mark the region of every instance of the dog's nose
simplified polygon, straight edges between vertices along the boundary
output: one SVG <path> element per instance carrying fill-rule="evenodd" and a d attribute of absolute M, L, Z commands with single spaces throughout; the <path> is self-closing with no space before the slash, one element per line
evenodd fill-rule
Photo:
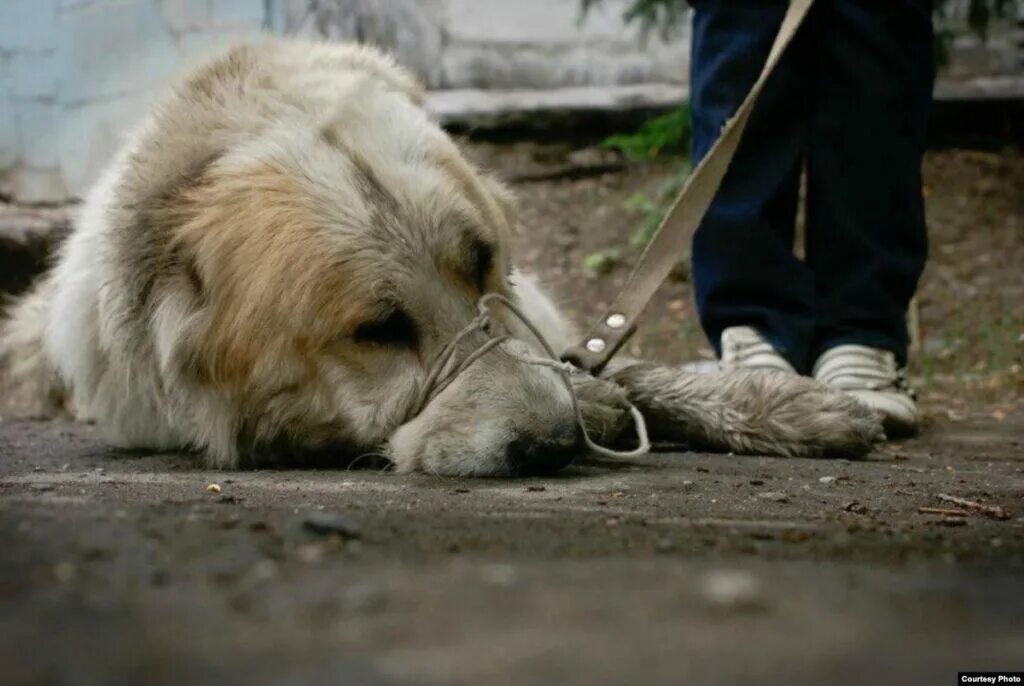
<path fill-rule="evenodd" d="M 553 474 L 568 465 L 582 449 L 582 435 L 578 429 L 573 433 L 561 437 L 544 439 L 526 435 L 512 441 L 506 448 L 506 459 L 512 476 L 539 476 Z"/>

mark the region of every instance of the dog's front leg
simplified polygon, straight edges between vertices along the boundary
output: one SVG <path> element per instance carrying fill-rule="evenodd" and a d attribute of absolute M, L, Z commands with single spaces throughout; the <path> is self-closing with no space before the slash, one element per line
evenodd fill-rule
<path fill-rule="evenodd" d="M 685 443 L 693 448 L 745 454 L 854 457 L 866 454 L 884 436 L 879 419 L 872 411 L 851 397 L 806 378 L 781 373 L 752 370 L 739 370 L 709 374 L 691 374 L 677 367 L 625 360 L 612 363 L 603 375 L 623 387 L 628 397 L 644 415 L 653 441 Z"/>

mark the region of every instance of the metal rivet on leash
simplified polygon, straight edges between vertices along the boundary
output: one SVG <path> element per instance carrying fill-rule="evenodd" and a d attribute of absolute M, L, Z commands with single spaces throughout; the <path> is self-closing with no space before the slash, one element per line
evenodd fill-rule
<path fill-rule="evenodd" d="M 407 421 L 421 413 L 441 392 L 474 363 L 497 346 L 509 340 L 509 336 L 491 336 L 459 362 L 455 362 L 457 349 L 460 342 L 475 331 L 485 331 L 489 320 L 488 305 L 492 302 L 499 302 L 528 328 L 541 345 L 548 358 L 525 356 L 508 351 L 506 353 L 525 363 L 551 368 L 558 373 L 570 396 L 575 418 L 587 447 L 600 454 L 615 458 L 628 458 L 641 456 L 651 451 L 645 420 L 639 411 L 633 404 L 626 401 L 635 426 L 639 444 L 634 450 L 620 451 L 600 446 L 590 438 L 583 421 L 582 411 L 571 380 L 571 375 L 587 373 L 561 360 L 539 330 L 514 303 L 500 294 L 488 293 L 481 297 L 477 304 L 479 314 L 446 344 L 428 367 L 427 374 Z M 603 350 L 606 342 L 599 338 L 593 338 L 587 342 L 587 348 L 595 352 Z"/>
<path fill-rule="evenodd" d="M 618 329 L 623 327 L 626 322 L 626 318 L 623 314 L 615 313 L 608 316 L 606 320 L 606 325 L 613 329 Z"/>

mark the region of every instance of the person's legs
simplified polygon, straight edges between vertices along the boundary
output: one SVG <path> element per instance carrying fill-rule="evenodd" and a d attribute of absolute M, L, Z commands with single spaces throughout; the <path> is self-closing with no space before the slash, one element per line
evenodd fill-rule
<path fill-rule="evenodd" d="M 858 344 L 893 352 L 899 365 L 905 363 L 907 346 L 906 311 L 925 262 L 927 245 L 922 194 L 921 166 L 933 80 L 931 12 L 929 0 L 830 0 L 820 3 L 808 35 L 816 55 L 815 97 L 808 142 L 807 261 L 815 275 L 818 323 L 812 354 L 818 355 L 840 344 Z"/>
<path fill-rule="evenodd" d="M 799 178 L 805 147 L 808 114 L 806 58 L 801 53 L 806 36 L 800 35 L 785 55 L 764 90 L 724 182 L 694 238 L 692 260 L 697 307 L 705 333 L 718 350 L 723 329 L 735 326 L 753 326 L 800 371 L 807 370 L 809 347 L 814 333 L 814 288 L 811 270 L 793 255 L 793 241 Z M 691 99 L 695 162 L 707 153 L 727 119 L 733 115 L 760 73 L 788 3 L 783 0 L 696 0 L 694 6 L 691 76 Z"/>
<path fill-rule="evenodd" d="M 921 166 L 933 80 L 931 10 L 929 0 L 832 0 L 821 2 L 810 35 L 816 55 L 815 104 L 811 117 L 808 152 L 808 263 L 815 275 L 818 326 L 813 348 L 815 379 L 848 392 L 879 412 L 890 436 L 915 432 L 919 422 L 917 407 L 899 369 L 906 362 L 907 344 L 906 311 L 927 257 L 927 239 L 922 196 Z"/>

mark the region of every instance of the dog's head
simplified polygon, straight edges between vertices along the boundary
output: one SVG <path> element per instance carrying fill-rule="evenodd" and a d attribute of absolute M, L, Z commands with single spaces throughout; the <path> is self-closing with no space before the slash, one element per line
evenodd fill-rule
<path fill-rule="evenodd" d="M 454 143 L 409 100 L 387 91 L 370 89 L 360 106 L 305 127 L 290 123 L 266 131 L 209 162 L 161 214 L 174 236 L 167 249 L 173 269 L 158 284 L 163 296 L 152 317 L 160 366 L 176 388 L 185 388 L 197 442 L 223 464 L 281 450 L 337 450 L 338 460 L 383 450 L 399 469 L 458 475 L 511 475 L 554 471 L 568 462 L 580 445 L 569 394 L 553 371 L 521 362 L 526 343 L 509 342 L 484 355 L 415 416 L 409 416 L 432 358 L 477 315 L 476 302 L 486 291 L 517 297 L 510 276 L 508 244 L 514 221 L 511 197 L 498 183 L 479 173 L 460 153 Z M 482 330 L 462 339 L 458 355 L 466 355 L 488 338 Z M 496 311 L 493 326 L 516 328 Z"/>

